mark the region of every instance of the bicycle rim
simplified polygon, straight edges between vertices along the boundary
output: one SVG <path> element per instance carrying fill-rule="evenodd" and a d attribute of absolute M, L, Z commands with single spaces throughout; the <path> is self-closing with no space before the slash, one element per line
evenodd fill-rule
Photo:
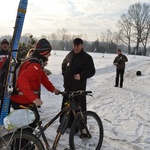
<path fill-rule="evenodd" d="M 34 135 L 28 132 L 23 131 L 21 134 L 18 130 L 17 132 L 8 134 L 4 136 L 0 139 L 0 150 L 44 150 L 44 147 L 41 141 Z"/>
<path fill-rule="evenodd" d="M 79 130 L 77 134 L 76 131 L 77 128 L 80 124 L 80 117 L 76 118 L 72 125 L 69 137 L 69 142 L 71 150 L 100 150 L 101 146 L 102 146 L 103 138 L 103 126 L 101 121 L 99 117 L 96 113 L 89 111 L 87 111 L 83 113 L 84 117 L 87 118 L 87 127 L 89 131 L 91 137 L 81 137 L 81 134 Z"/>

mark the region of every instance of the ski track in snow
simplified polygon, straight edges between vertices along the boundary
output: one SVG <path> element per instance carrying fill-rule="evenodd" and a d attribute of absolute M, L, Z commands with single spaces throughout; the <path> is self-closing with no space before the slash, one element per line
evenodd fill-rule
<path fill-rule="evenodd" d="M 97 113 L 100 117 L 102 121 L 104 129 L 104 137 L 103 144 L 101 150 L 150 150 L 150 116 L 149 112 L 150 108 L 150 93 L 149 89 L 150 81 L 150 72 L 149 65 L 150 67 L 150 62 L 148 58 L 142 61 L 142 57 L 133 58 L 133 56 L 129 56 L 129 61 L 126 65 L 126 69 L 124 77 L 124 84 L 123 88 L 119 88 L 114 87 L 115 75 L 115 68 L 112 64 L 113 59 L 116 55 L 104 58 L 99 59 L 98 56 L 93 54 L 94 59 L 96 67 L 96 72 L 95 76 L 89 79 L 87 85 L 87 90 L 93 90 L 93 97 L 87 97 L 87 102 L 88 110 L 91 110 Z M 53 117 L 59 112 L 61 107 L 62 98 L 61 95 L 57 96 L 48 92 L 42 87 L 42 98 L 44 101 L 43 107 L 39 109 L 44 124 Z M 54 69 L 51 65 L 51 69 L 53 74 L 49 77 L 51 81 L 55 83 L 54 85 L 61 90 L 63 90 L 63 80 L 61 74 L 61 64 L 62 60 L 67 52 L 63 55 L 62 52 L 56 56 L 52 57 L 52 62 L 53 60 L 55 65 Z M 59 124 L 59 120 L 58 120 L 47 129 L 45 133 L 50 141 L 53 141 L 55 137 L 57 128 Z M 65 133 L 61 138 L 58 146 L 58 150 L 62 150 L 62 148 L 68 147 L 68 133 Z M 107 59 L 111 61 L 101 67 L 101 62 Z M 142 76 L 136 76 L 136 71 L 139 70 L 142 72 Z M 58 57 L 57 61 L 54 60 Z M 52 142 L 50 142 L 51 146 Z"/>

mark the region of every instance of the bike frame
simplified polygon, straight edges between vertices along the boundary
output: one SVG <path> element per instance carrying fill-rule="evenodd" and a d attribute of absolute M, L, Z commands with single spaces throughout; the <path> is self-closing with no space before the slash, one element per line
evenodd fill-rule
<path fill-rule="evenodd" d="M 39 139 L 42 136 L 43 139 L 46 147 L 48 149 L 46 150 L 51 150 L 50 145 L 48 143 L 46 136 L 44 132 L 47 128 L 49 128 L 50 125 L 53 124 L 54 121 L 58 119 L 61 115 L 65 113 L 66 115 L 67 113 L 67 118 L 69 121 L 69 118 L 70 110 L 71 112 L 72 110 L 75 117 L 78 111 L 79 112 L 81 112 L 81 109 L 76 106 L 73 98 L 67 102 L 66 103 L 64 108 L 54 117 L 45 125 L 43 126 L 41 126 L 42 122 L 39 121 L 37 124 L 39 129 L 38 135 L 37 135 Z M 59 126 L 58 127 L 56 136 L 54 141 L 53 144 L 52 150 L 55 150 L 58 144 L 59 138 L 60 140 L 61 135 L 63 135 L 66 129 L 67 125 L 68 122 L 66 122 L 68 121 L 64 119 L 64 115 L 63 118 Z M 77 112 L 76 111 L 77 109 Z"/>
<path fill-rule="evenodd" d="M 51 149 L 49 144 L 48 143 L 47 139 L 44 132 L 47 128 L 49 128 L 50 125 L 54 123 L 53 122 L 59 118 L 62 114 L 70 109 L 71 109 L 70 106 L 70 104 L 67 104 L 54 118 L 53 116 L 53 120 L 52 118 L 46 125 L 43 126 L 45 127 L 42 127 L 40 121 L 38 124 L 39 129 L 38 136 L 40 139 L 41 135 L 43 139 L 46 146 L 47 150 L 50 150 Z M 57 147 L 58 142 L 56 145 L 56 143 L 57 137 L 56 139 L 55 137 L 55 140 L 53 144 L 53 147 Z"/>

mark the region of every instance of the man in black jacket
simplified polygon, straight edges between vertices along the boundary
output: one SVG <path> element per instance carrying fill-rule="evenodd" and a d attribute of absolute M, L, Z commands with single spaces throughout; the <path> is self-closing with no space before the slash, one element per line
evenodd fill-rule
<path fill-rule="evenodd" d="M 125 62 L 129 61 L 128 60 L 126 56 L 122 54 L 121 50 L 119 48 L 117 51 L 118 56 L 116 56 L 113 62 L 114 65 L 116 65 L 116 74 L 115 87 L 118 87 L 119 81 L 119 76 L 120 78 L 120 88 L 124 87 L 123 86 L 124 76 L 125 66 Z"/>
<path fill-rule="evenodd" d="M 62 66 L 62 74 L 64 78 L 64 86 L 65 90 L 72 91 L 82 90 L 86 90 L 87 79 L 91 77 L 95 74 L 95 69 L 93 60 L 91 56 L 83 50 L 83 40 L 79 38 L 77 38 L 73 40 L 73 50 L 67 55 L 63 61 Z M 75 97 L 76 101 L 81 107 L 82 111 L 86 111 L 86 97 L 84 96 L 79 96 Z M 68 124 L 68 128 L 70 128 L 74 119 L 74 117 L 72 113 L 71 112 L 70 119 Z M 63 98 L 62 107 L 63 108 L 65 103 L 68 99 L 65 95 Z M 61 121 L 63 114 L 60 118 L 60 122 Z"/>

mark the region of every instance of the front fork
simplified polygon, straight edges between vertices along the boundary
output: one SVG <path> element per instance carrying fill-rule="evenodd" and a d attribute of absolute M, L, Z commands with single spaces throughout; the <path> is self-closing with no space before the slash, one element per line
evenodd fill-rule
<path fill-rule="evenodd" d="M 83 137 L 90 138 L 91 138 L 91 135 L 88 128 L 87 123 L 87 119 L 88 118 L 84 117 L 83 112 L 79 111 L 81 112 L 76 113 L 78 114 L 78 119 L 80 120 L 79 123 L 78 127 L 81 134 L 80 133 L 80 138 L 85 138 Z"/>
<path fill-rule="evenodd" d="M 59 140 L 61 136 L 62 135 L 63 135 L 67 127 L 69 120 L 70 116 L 69 113 L 70 115 L 70 110 L 68 110 L 63 116 L 62 120 L 59 126 L 58 125 L 57 134 L 54 141 L 53 145 L 52 150 L 56 150 Z"/>

